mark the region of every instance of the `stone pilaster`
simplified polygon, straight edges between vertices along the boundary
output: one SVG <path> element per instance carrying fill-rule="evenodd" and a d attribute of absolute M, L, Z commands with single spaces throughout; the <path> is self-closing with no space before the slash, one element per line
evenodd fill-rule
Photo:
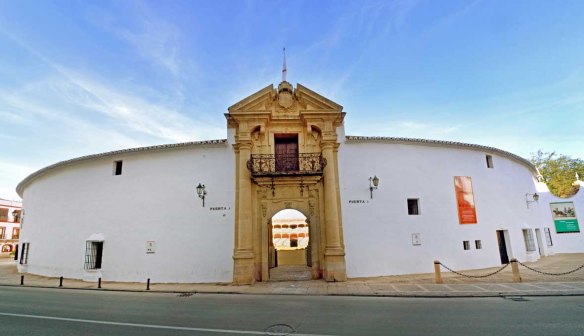
<path fill-rule="evenodd" d="M 236 150 L 238 150 L 237 161 L 237 184 L 236 223 L 235 237 L 236 245 L 233 257 L 234 261 L 233 284 L 253 284 L 255 280 L 254 273 L 253 233 L 252 216 L 252 190 L 250 173 L 247 167 L 247 162 L 250 158 L 252 143 L 238 143 Z"/>
<path fill-rule="evenodd" d="M 326 237 L 324 271 L 324 277 L 326 281 L 346 281 L 346 275 L 345 254 L 340 233 L 341 231 L 339 209 L 337 201 L 338 189 L 338 177 L 336 174 L 336 161 L 334 155 L 334 149 L 335 143 L 331 142 L 322 143 L 322 156 L 326 159 L 327 164 L 324 170 L 324 199 L 325 221 L 324 219 Z"/>

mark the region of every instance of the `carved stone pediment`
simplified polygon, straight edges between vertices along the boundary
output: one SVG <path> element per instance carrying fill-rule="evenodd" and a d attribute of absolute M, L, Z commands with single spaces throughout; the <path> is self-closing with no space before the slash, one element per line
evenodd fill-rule
<path fill-rule="evenodd" d="M 276 90 L 273 85 L 269 85 L 228 108 L 229 114 L 249 114 L 271 112 L 275 117 L 279 114 L 296 114 L 304 112 L 332 112 L 337 113 L 342 111 L 343 107 L 329 99 L 315 92 L 300 84 L 294 90 L 290 84 L 286 82 L 282 82 Z"/>

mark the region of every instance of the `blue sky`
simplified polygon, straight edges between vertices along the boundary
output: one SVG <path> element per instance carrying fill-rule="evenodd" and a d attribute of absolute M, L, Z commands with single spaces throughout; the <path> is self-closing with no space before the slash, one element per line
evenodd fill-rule
<path fill-rule="evenodd" d="M 526 157 L 541 148 L 584 159 L 584 1 L 275 1 L 55 1 L 7 0 L 0 2 L 0 141 L 2 148 L 0 163 L 0 198 L 17 198 L 14 188 L 26 175 L 53 163 L 84 155 L 131 147 L 226 137 L 226 123 L 223 115 L 227 107 L 263 87 L 281 81 L 282 47 L 287 48 L 288 82 L 301 83 L 344 106 L 346 134 L 410 137 L 457 141 L 493 146 Z"/>

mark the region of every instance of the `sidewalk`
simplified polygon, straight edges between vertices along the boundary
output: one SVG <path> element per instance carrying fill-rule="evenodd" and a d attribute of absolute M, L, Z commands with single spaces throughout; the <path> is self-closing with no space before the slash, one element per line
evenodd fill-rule
<path fill-rule="evenodd" d="M 512 282 L 512 273 L 510 265 L 498 274 L 485 278 L 471 278 L 461 276 L 448 272 L 442 267 L 443 284 L 434 284 L 434 273 L 423 274 L 350 279 L 346 282 L 328 283 L 322 280 L 270 282 L 260 282 L 253 285 L 238 286 L 227 283 L 197 284 L 165 284 L 151 283 L 149 292 L 181 293 L 186 296 L 196 293 L 267 294 L 294 295 L 322 295 L 416 297 L 469 297 L 561 295 L 584 295 L 584 269 L 567 275 L 557 276 L 540 274 L 519 266 L 522 279 L 521 283 Z M 572 270 L 584 264 L 584 254 L 559 254 L 549 257 L 545 257 L 534 263 L 525 263 L 529 267 L 546 272 L 559 273 Z M 64 279 L 62 288 L 146 292 L 146 283 L 123 283 L 102 281 L 102 289 L 97 289 L 97 283 L 91 283 L 70 279 Z M 0 259 L 0 286 L 20 286 L 20 276 L 13 261 L 9 259 Z M 24 287 L 59 288 L 59 278 L 54 278 L 25 274 Z M 495 272 L 498 268 L 481 269 L 461 272 L 468 275 L 481 275 Z"/>

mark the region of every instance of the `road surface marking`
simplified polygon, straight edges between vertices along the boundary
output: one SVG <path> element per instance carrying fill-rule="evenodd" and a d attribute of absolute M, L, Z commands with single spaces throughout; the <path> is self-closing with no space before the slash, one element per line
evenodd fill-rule
<path fill-rule="evenodd" d="M 133 323 L 117 322 L 93 320 L 58 317 L 36 315 L 9 313 L 4 313 L 0 312 L 0 316 L 6 316 L 26 318 L 30 318 L 52 320 L 66 321 L 70 322 L 87 323 L 109 325 L 132 327 L 150 328 L 157 329 L 181 330 L 188 331 L 195 331 L 208 332 L 232 334 L 266 335 L 267 333 L 263 331 L 250 331 L 240 330 L 218 329 L 174 326 L 154 325 Z M 331 335 L 305 334 L 293 333 L 294 336 L 333 336 Z"/>

